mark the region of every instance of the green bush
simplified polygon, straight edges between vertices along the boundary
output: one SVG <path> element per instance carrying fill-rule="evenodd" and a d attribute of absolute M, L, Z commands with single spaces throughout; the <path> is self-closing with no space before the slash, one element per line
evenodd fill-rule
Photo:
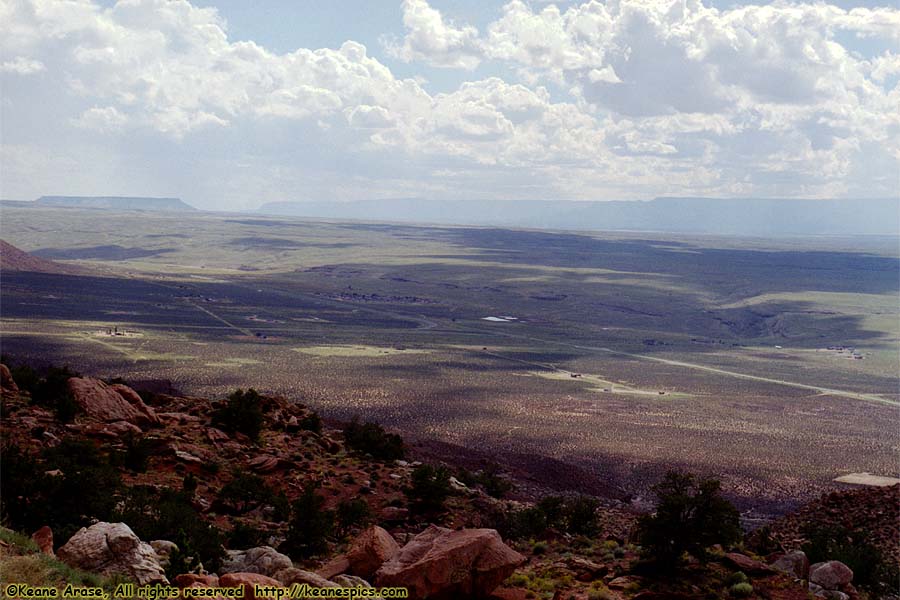
<path fill-rule="evenodd" d="M 145 438 L 132 435 L 128 435 L 125 439 L 125 448 L 121 456 L 123 466 L 133 472 L 138 473 L 146 472 L 149 463 L 149 459 L 153 452 L 153 445 L 152 441 Z"/>
<path fill-rule="evenodd" d="M 315 433 L 321 433 L 322 427 L 322 419 L 316 412 L 311 412 L 299 420 L 299 425 L 300 429 L 314 432 Z"/>
<path fill-rule="evenodd" d="M 641 517 L 638 524 L 638 535 L 640 542 L 657 566 L 664 567 L 675 566 L 686 552 L 702 561 L 706 559 L 706 548 L 718 543 L 726 546 L 741 539 L 738 510 L 720 494 L 720 481 L 713 479 L 698 479 L 693 475 L 670 471 L 660 483 L 653 488 L 658 498 L 655 514 Z"/>
<path fill-rule="evenodd" d="M 194 494 L 195 494 L 198 487 L 198 481 L 192 473 L 189 473 L 183 477 L 182 484 L 182 490 L 187 498 L 193 498 Z"/>
<path fill-rule="evenodd" d="M 828 525 L 829 526 L 807 526 L 803 532 L 808 541 L 801 547 L 812 563 L 835 560 L 845 563 L 854 573 L 854 586 L 879 594 L 891 592 L 888 582 L 897 582 L 900 578 L 897 565 L 886 559 L 876 547 L 868 542 L 869 537 L 865 531 L 853 531 L 844 527 Z"/>
<path fill-rule="evenodd" d="M 565 499 L 560 496 L 545 496 L 537 504 L 537 508 L 544 514 L 547 527 L 551 527 L 565 528 L 564 518 L 565 514 Z"/>
<path fill-rule="evenodd" d="M 564 505 L 564 510 L 566 525 L 566 532 L 573 534 L 593 535 L 596 531 L 596 513 L 599 503 L 597 499 L 589 496 L 582 495 L 568 500 Z"/>
<path fill-rule="evenodd" d="M 261 506 L 272 504 L 274 500 L 274 494 L 263 478 L 257 475 L 237 470 L 233 475 L 232 479 L 221 488 L 218 497 L 219 502 L 232 512 L 239 514 L 243 514 Z"/>
<path fill-rule="evenodd" d="M 327 541 L 334 531 L 335 512 L 324 509 L 325 499 L 321 495 L 317 494 L 314 487 L 308 486 L 292 506 L 292 517 L 290 521 L 285 541 L 280 546 L 281 551 L 292 557 L 304 559 L 324 553 L 328 547 Z"/>
<path fill-rule="evenodd" d="M 284 493 L 280 491 L 272 496 L 271 504 L 273 509 L 271 517 L 273 521 L 278 522 L 288 521 L 291 516 L 291 508 L 290 501 Z"/>
<path fill-rule="evenodd" d="M 157 489 L 151 486 L 134 486 L 127 489 L 114 516 L 115 520 L 127 523 L 140 538 L 145 540 L 164 539 L 177 543 L 182 552 L 184 560 L 192 564 L 200 562 L 209 570 L 215 570 L 219 566 L 224 555 L 223 536 L 219 529 L 209 524 L 193 507 L 190 496 L 181 490 Z"/>
<path fill-rule="evenodd" d="M 547 522 L 545 513 L 538 507 L 530 507 L 515 511 L 510 511 L 501 517 L 500 522 L 496 525 L 503 538 L 510 539 L 520 539 L 535 538 L 543 535 L 547 528 Z"/>
<path fill-rule="evenodd" d="M 503 536 L 512 539 L 521 539 L 543 536 L 549 527 L 574 535 L 588 536 L 596 533 L 596 513 L 599 503 L 595 498 L 588 496 L 578 496 L 568 499 L 557 496 L 548 496 L 541 499 L 535 506 L 516 511 L 507 512 L 500 520 L 498 528 Z"/>
<path fill-rule="evenodd" d="M 213 421 L 227 431 L 243 433 L 253 440 L 257 441 L 263 428 L 264 418 L 264 412 L 262 406 L 262 398 L 253 388 L 246 390 L 238 389 L 228 397 L 225 405 L 214 412 Z"/>
<path fill-rule="evenodd" d="M 0 509 L 4 523 L 18 530 L 33 531 L 48 524 L 60 539 L 67 539 L 80 527 L 90 524 L 92 519 L 108 520 L 116 501 L 116 496 L 121 488 L 121 479 L 118 472 L 92 442 L 65 438 L 57 447 L 46 449 L 39 460 L 11 443 L 2 447 L 2 480 Z M 60 470 L 59 475 L 46 475 L 45 471 Z"/>
<path fill-rule="evenodd" d="M 502 498 L 513 488 L 513 484 L 507 479 L 501 476 L 499 466 L 492 464 L 477 473 L 473 474 L 465 470 L 461 471 L 459 479 L 468 486 L 478 485 L 490 496 L 496 498 Z"/>
<path fill-rule="evenodd" d="M 404 448 L 402 439 L 399 435 L 387 433 L 379 424 L 368 422 L 361 425 L 356 417 L 344 427 L 343 433 L 346 445 L 354 451 L 364 454 L 368 454 L 379 460 L 394 460 L 401 459 L 404 455 Z"/>
<path fill-rule="evenodd" d="M 729 594 L 734 597 L 739 598 L 745 598 L 750 596 L 753 594 L 754 590 L 753 586 L 750 583 L 744 582 L 742 583 L 737 583 L 733 585 L 729 588 Z"/>
<path fill-rule="evenodd" d="M 29 393 L 34 404 L 53 410 L 57 418 L 65 424 L 72 421 L 80 408 L 74 398 L 69 392 L 67 384 L 69 378 L 78 376 L 78 373 L 71 370 L 66 366 L 61 368 L 50 366 L 42 378 L 37 371 L 26 365 L 19 365 L 10 370 L 13 377 L 20 389 Z"/>
<path fill-rule="evenodd" d="M 13 379 L 16 383 L 20 391 L 25 391 L 32 395 L 37 387 L 41 378 L 37 371 L 29 366 L 25 365 L 20 365 L 13 367 L 9 367 Z"/>
<path fill-rule="evenodd" d="M 184 532 L 179 532 L 175 542 L 177 547 L 170 552 L 165 567 L 165 575 L 171 582 L 177 575 L 194 572 L 201 564 L 200 559 L 187 536 Z"/>
<path fill-rule="evenodd" d="M 79 374 L 71 370 L 66 366 L 60 368 L 50 366 L 43 378 L 40 379 L 34 387 L 32 393 L 32 399 L 35 404 L 46 406 L 54 406 L 58 398 L 68 393 L 68 387 L 67 383 L 70 378 L 79 376 Z"/>
<path fill-rule="evenodd" d="M 349 534 L 353 528 L 361 527 L 369 523 L 372 517 L 372 513 L 369 504 L 360 497 L 341 501 L 336 508 L 336 532 L 338 537 L 343 537 Z"/>
<path fill-rule="evenodd" d="M 746 583 L 749 581 L 747 575 L 742 572 L 736 572 L 730 574 L 725 581 L 726 585 L 731 586 L 740 583 Z"/>
<path fill-rule="evenodd" d="M 415 509 L 421 512 L 437 512 L 443 510 L 446 498 L 450 495 L 451 489 L 449 481 L 450 475 L 449 471 L 443 466 L 434 466 L 423 464 L 413 469 L 411 487 L 404 491 Z"/>
<path fill-rule="evenodd" d="M 228 536 L 228 547 L 231 549 L 246 549 L 260 546 L 266 544 L 269 536 L 267 532 L 252 525 L 241 522 L 237 522 L 232 529 Z"/>

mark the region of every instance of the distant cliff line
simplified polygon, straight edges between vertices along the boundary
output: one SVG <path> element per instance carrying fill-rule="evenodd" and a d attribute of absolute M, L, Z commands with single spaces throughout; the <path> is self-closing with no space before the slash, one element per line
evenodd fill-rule
<path fill-rule="evenodd" d="M 53 207 L 69 207 L 128 210 L 167 211 L 196 211 L 196 209 L 178 198 L 152 197 L 100 196 L 42 196 L 33 203 L 38 206 Z"/>

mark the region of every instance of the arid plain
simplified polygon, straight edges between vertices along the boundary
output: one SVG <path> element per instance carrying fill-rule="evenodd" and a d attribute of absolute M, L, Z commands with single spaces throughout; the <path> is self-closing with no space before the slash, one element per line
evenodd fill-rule
<path fill-rule="evenodd" d="M 69 273 L 33 273 L 5 265 L 1 283 L 3 352 L 20 361 L 67 364 L 85 373 L 136 380 L 168 380 L 185 393 L 221 396 L 238 387 L 253 387 L 302 400 L 331 417 L 360 414 L 415 437 L 482 451 L 543 481 L 639 500 L 667 467 L 678 466 L 721 477 L 730 496 L 746 511 L 776 514 L 833 486 L 834 477 L 861 472 L 896 477 L 900 324 L 900 263 L 896 238 L 731 239 L 642 233 L 584 233 L 315 221 L 231 214 L 176 214 L 6 207 L 2 210 L 2 239 L 39 257 L 80 268 Z"/>

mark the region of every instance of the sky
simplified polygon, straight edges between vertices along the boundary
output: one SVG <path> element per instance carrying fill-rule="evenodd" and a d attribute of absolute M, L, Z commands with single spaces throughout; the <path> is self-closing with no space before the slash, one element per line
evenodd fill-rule
<path fill-rule="evenodd" d="M 256 0 L 0 0 L 0 198 L 27 200 L 43 195 L 123 195 L 179 197 L 201 209 L 249 210 L 271 201 L 339 201 L 406 197 L 446 200 L 629 200 L 665 196 L 815 198 L 898 197 L 900 177 L 900 7 L 847 1 L 747 4 L 732 0 L 622 0 L 569 2 L 457 0 Z"/>

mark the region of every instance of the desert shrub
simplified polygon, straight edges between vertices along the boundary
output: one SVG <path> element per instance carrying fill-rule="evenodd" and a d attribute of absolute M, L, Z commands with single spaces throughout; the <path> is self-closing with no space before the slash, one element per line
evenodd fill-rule
<path fill-rule="evenodd" d="M 404 448 L 402 439 L 399 435 L 387 433 L 378 423 L 367 422 L 361 425 L 356 417 L 344 427 L 343 433 L 345 441 L 348 447 L 357 452 L 370 455 L 378 460 L 396 460 L 402 458 L 404 454 Z"/>
<path fill-rule="evenodd" d="M 341 501 L 336 508 L 336 532 L 339 537 L 343 537 L 349 534 L 353 528 L 361 527 L 367 524 L 371 521 L 372 515 L 371 509 L 368 503 L 360 497 Z"/>
<path fill-rule="evenodd" d="M 443 510 L 446 498 L 450 495 L 451 489 L 449 479 L 451 473 L 443 466 L 434 466 L 423 464 L 413 470 L 411 478 L 411 485 L 405 492 L 413 507 L 420 512 L 434 512 Z"/>
<path fill-rule="evenodd" d="M 299 429 L 311 431 L 315 433 L 321 433 L 322 427 L 322 419 L 316 412 L 311 412 L 299 420 Z"/>
<path fill-rule="evenodd" d="M 10 371 L 20 390 L 29 391 L 33 403 L 46 408 L 52 409 L 59 420 L 64 423 L 72 422 L 79 408 L 78 404 L 68 390 L 67 383 L 69 378 L 79 376 L 76 372 L 70 370 L 67 366 L 60 368 L 51 366 L 47 369 L 46 374 L 41 378 L 33 368 L 21 364 Z"/>
<path fill-rule="evenodd" d="M 284 492 L 279 491 L 278 493 L 274 494 L 271 500 L 272 512 L 271 517 L 273 521 L 278 522 L 288 521 L 291 516 L 291 507 L 290 502 Z"/>
<path fill-rule="evenodd" d="M 199 562 L 212 571 L 218 567 L 224 554 L 223 545 L 223 536 L 220 530 L 206 522 L 193 506 L 189 495 L 180 490 L 158 489 L 148 486 L 133 486 L 124 493 L 121 502 L 114 515 L 115 519 L 127 523 L 140 538 L 145 540 L 164 539 L 174 541 L 182 551 L 184 560 L 193 564 Z"/>
<path fill-rule="evenodd" d="M 468 486 L 478 485 L 490 496 L 497 498 L 502 498 L 513 488 L 513 484 L 507 479 L 500 476 L 500 470 L 497 465 L 493 464 L 476 473 L 472 473 L 465 470 L 461 471 L 459 479 Z"/>
<path fill-rule="evenodd" d="M 3 362 L 9 367 L 13 379 L 16 383 L 20 391 L 26 391 L 30 394 L 33 394 L 41 378 L 37 371 L 28 365 L 18 365 L 14 367 L 10 366 L 8 362 Z"/>
<path fill-rule="evenodd" d="M 532 545 L 532 554 L 537 556 L 542 555 L 546 553 L 548 548 L 547 543 L 543 541 L 538 541 Z"/>
<path fill-rule="evenodd" d="M 243 514 L 264 505 L 271 504 L 274 500 L 274 494 L 263 478 L 257 475 L 237 470 L 233 475 L 232 479 L 221 488 L 218 498 L 221 503 L 232 511 L 238 514 Z"/>
<path fill-rule="evenodd" d="M 599 503 L 597 499 L 589 496 L 582 495 L 567 500 L 564 505 L 564 511 L 566 526 L 565 528 L 568 533 L 588 535 L 595 533 L 596 529 L 596 513 Z"/>
<path fill-rule="evenodd" d="M 198 479 L 191 473 L 189 473 L 183 477 L 182 484 L 182 490 L 185 495 L 189 498 L 193 498 L 194 494 L 195 494 L 198 487 Z"/>
<path fill-rule="evenodd" d="M 2 461 L 0 461 L 0 474 L 3 484 L 0 488 L 2 502 L 0 502 L 0 522 L 14 529 L 26 531 L 33 531 L 42 526 L 42 521 L 46 512 L 46 487 L 44 469 L 35 458 L 10 441 L 2 445 Z"/>
<path fill-rule="evenodd" d="M 60 367 L 51 367 L 47 369 L 46 374 L 37 383 L 34 387 L 32 393 L 32 400 L 36 404 L 49 407 L 54 405 L 59 397 L 68 394 L 68 388 L 67 383 L 70 378 L 79 376 L 77 372 L 71 371 L 68 366 Z"/>
<path fill-rule="evenodd" d="M 73 421 L 80 408 L 74 397 L 69 393 L 67 392 L 59 396 L 58 396 L 54 404 L 54 413 L 58 420 L 63 423 L 69 423 Z"/>
<path fill-rule="evenodd" d="M 658 498 L 655 514 L 641 517 L 638 524 L 638 535 L 641 544 L 658 566 L 675 566 L 685 552 L 705 561 L 707 548 L 715 544 L 729 545 L 740 539 L 739 513 L 733 505 L 721 496 L 719 480 L 712 479 L 697 479 L 694 475 L 670 471 L 663 480 L 653 488 Z"/>
<path fill-rule="evenodd" d="M 543 534 L 547 528 L 546 515 L 539 507 L 529 507 L 521 510 L 514 511 L 510 511 L 501 517 L 497 527 L 503 537 L 509 539 L 522 539 L 538 537 Z"/>
<path fill-rule="evenodd" d="M 599 503 L 595 498 L 588 496 L 578 496 L 568 499 L 558 496 L 547 496 L 540 500 L 535 506 L 507 512 L 501 517 L 497 526 L 503 536 L 512 539 L 523 539 L 543 536 L 548 528 L 554 528 L 578 536 L 590 536 L 596 532 L 596 513 Z"/>
<path fill-rule="evenodd" d="M 324 508 L 325 499 L 317 493 L 314 487 L 308 486 L 292 506 L 292 515 L 285 540 L 280 547 L 281 551 L 292 557 L 303 559 L 324 553 L 328 549 L 327 541 L 334 529 L 334 512 Z"/>
<path fill-rule="evenodd" d="M 841 526 L 826 525 L 828 526 L 807 526 L 803 532 L 808 541 L 801 547 L 812 563 L 833 560 L 839 561 L 847 565 L 854 573 L 854 586 L 879 594 L 889 592 L 888 586 L 889 582 L 897 582 L 900 578 L 897 565 L 885 559 L 877 547 L 868 542 L 868 537 L 864 531 L 853 531 Z"/>
<path fill-rule="evenodd" d="M 609 589 L 604 586 L 600 587 L 593 587 L 588 590 L 588 594 L 587 596 L 588 600 L 614 600 L 618 597 L 612 593 Z"/>
<path fill-rule="evenodd" d="M 213 421 L 227 431 L 243 433 L 253 440 L 258 440 L 263 427 L 264 417 L 261 397 L 254 389 L 250 388 L 246 392 L 240 388 L 229 396 L 224 406 L 215 411 L 213 415 Z"/>
<path fill-rule="evenodd" d="M 177 575 L 194 572 L 201 564 L 200 559 L 187 536 L 184 532 L 179 532 L 175 542 L 177 547 L 170 552 L 165 567 L 165 575 L 171 582 Z"/>
<path fill-rule="evenodd" d="M 547 527 L 559 527 L 564 526 L 564 520 L 565 510 L 564 512 L 565 498 L 558 496 L 545 496 L 538 502 L 536 507 L 543 513 Z"/>
<path fill-rule="evenodd" d="M 144 403 L 150 406 L 153 406 L 157 404 L 159 400 L 159 396 L 154 392 L 149 390 L 143 389 L 135 390 Z"/>
<path fill-rule="evenodd" d="M 726 578 L 725 583 L 728 587 L 739 583 L 745 583 L 749 581 L 747 575 L 741 571 L 732 573 Z"/>
<path fill-rule="evenodd" d="M 33 531 L 44 525 L 49 525 L 60 539 L 68 539 L 77 529 L 90 523 L 92 519 L 107 520 L 116 502 L 116 495 L 121 487 L 121 479 L 118 472 L 91 442 L 65 438 L 57 447 L 46 449 L 39 460 L 14 445 L 8 444 L 2 448 L 2 501 L 0 505 L 4 522 L 15 529 Z M 46 475 L 45 471 L 59 470 L 59 475 Z"/>
<path fill-rule="evenodd" d="M 751 538 L 753 546 L 757 553 L 763 555 L 767 555 L 777 551 L 780 547 L 777 541 L 772 534 L 771 526 L 767 524 L 763 526 L 752 534 Z"/>
<path fill-rule="evenodd" d="M 729 587 L 729 594 L 734 597 L 739 598 L 745 598 L 750 596 L 753 594 L 754 590 L 753 586 L 750 583 L 745 582 L 737 583 Z"/>
<path fill-rule="evenodd" d="M 245 549 L 264 545 L 269 537 L 267 532 L 252 525 L 242 522 L 237 522 L 232 529 L 228 536 L 228 547 L 231 549 Z"/>
<path fill-rule="evenodd" d="M 150 440 L 132 435 L 128 435 L 125 439 L 125 447 L 121 454 L 122 465 L 133 472 L 138 473 L 146 472 L 149 463 L 149 459 L 152 454 L 153 444 Z"/>

